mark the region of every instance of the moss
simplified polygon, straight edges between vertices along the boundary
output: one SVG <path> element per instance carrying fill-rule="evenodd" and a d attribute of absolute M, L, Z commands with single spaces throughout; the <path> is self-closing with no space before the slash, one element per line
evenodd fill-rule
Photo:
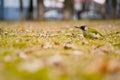
<path fill-rule="evenodd" d="M 91 67 L 93 67 L 93 70 L 98 69 L 102 65 L 107 66 L 109 69 L 108 63 L 104 64 L 104 59 L 109 58 L 110 61 L 115 60 L 116 62 L 119 61 L 120 56 L 118 55 L 120 54 L 116 54 L 116 50 L 120 50 L 120 35 L 119 33 L 115 34 L 112 33 L 118 32 L 120 31 L 119 26 L 119 20 L 114 20 L 102 21 L 100 20 L 96 21 L 92 21 L 87 20 L 83 21 L 71 21 L 65 22 L 67 21 L 46 22 L 16 22 L 0 22 L 0 27 L 5 33 L 6 31 L 8 35 L 0 36 L 0 62 L 1 60 L 0 67 L 0 77 L 1 77 L 5 80 L 35 80 L 71 80 L 75 79 L 78 80 L 99 80 L 104 79 L 105 75 L 111 73 L 110 70 L 106 71 L 106 74 L 103 73 L 87 74 L 90 72 Z M 90 26 L 91 27 L 95 28 L 101 32 L 103 32 L 103 35 L 106 35 L 111 34 L 111 35 L 104 37 L 106 38 L 100 39 L 82 38 L 79 36 L 83 33 L 79 30 L 75 29 L 74 28 L 75 25 L 79 26 L 81 24 L 85 24 Z M 35 59 L 40 60 L 44 66 L 42 69 L 37 69 L 39 70 L 33 73 L 32 73 L 21 71 L 19 69 L 17 64 L 21 62 L 34 60 Z M 111 65 L 115 65 L 111 63 L 110 68 L 111 69 L 115 70 L 115 73 L 120 70 L 116 67 L 112 67 Z M 51 56 L 55 56 L 53 55 L 58 55 L 61 56 L 56 58 L 52 59 L 51 60 Z M 98 63 L 100 64 L 98 65 L 91 65 L 92 62 Z M 80 53 L 80 55 L 76 55 L 74 52 Z M 90 70 L 89 68 L 86 72 L 86 67 L 90 67 Z M 99 59 L 103 61 L 99 63 L 98 58 Z M 120 65 L 119 62 L 118 65 Z M 23 53 L 25 54 L 20 54 Z"/>

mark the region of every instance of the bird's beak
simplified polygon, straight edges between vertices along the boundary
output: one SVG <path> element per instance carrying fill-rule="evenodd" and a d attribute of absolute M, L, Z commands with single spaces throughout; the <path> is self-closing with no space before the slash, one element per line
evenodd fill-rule
<path fill-rule="evenodd" d="M 77 28 L 79 28 L 81 27 L 75 26 L 73 27 Z"/>

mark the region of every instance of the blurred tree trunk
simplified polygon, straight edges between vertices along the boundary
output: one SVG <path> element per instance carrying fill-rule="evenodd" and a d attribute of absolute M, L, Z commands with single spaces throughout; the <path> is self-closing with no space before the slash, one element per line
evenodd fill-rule
<path fill-rule="evenodd" d="M 43 1 L 45 0 L 37 0 L 37 8 L 38 14 L 37 12 L 38 18 L 38 20 L 44 20 L 44 6 Z"/>
<path fill-rule="evenodd" d="M 28 19 L 33 20 L 33 0 L 30 0 L 29 7 L 29 14 Z"/>
<path fill-rule="evenodd" d="M 112 15 L 113 14 L 112 18 L 115 19 L 117 18 L 116 8 L 117 6 L 116 7 L 117 1 L 116 0 L 112 0 L 113 11 Z"/>
<path fill-rule="evenodd" d="M 109 18 L 113 18 L 111 19 L 116 18 L 116 0 L 106 0 L 107 8 L 108 19 Z"/>
<path fill-rule="evenodd" d="M 72 20 L 73 18 L 73 11 L 74 13 L 73 9 L 73 5 L 74 1 L 72 0 L 65 0 L 64 5 L 63 14 L 64 20 Z"/>
<path fill-rule="evenodd" d="M 20 4 L 20 20 L 24 20 L 24 16 L 23 7 L 23 1 L 21 0 L 19 0 Z"/>
<path fill-rule="evenodd" d="M 117 0 L 117 5 L 116 10 L 118 11 L 116 11 L 118 19 L 119 17 L 120 19 L 120 0 Z"/>

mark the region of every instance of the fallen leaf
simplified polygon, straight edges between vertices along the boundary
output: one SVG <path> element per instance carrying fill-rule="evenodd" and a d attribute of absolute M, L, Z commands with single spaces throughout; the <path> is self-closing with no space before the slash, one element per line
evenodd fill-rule
<path fill-rule="evenodd" d="M 49 42 L 46 42 L 43 46 L 43 48 L 46 48 L 44 49 L 48 48 L 52 48 L 53 46 L 53 44 Z"/>
<path fill-rule="evenodd" d="M 64 49 L 67 49 L 65 50 L 70 49 L 76 49 L 76 46 L 72 44 L 66 44 L 64 45 Z"/>
<path fill-rule="evenodd" d="M 41 34 L 40 33 L 40 37 L 47 37 L 47 34 L 43 34 L 45 33 Z"/>
<path fill-rule="evenodd" d="M 83 39 L 81 40 L 85 39 L 83 35 L 84 34 L 80 34 L 80 39 Z"/>
<path fill-rule="evenodd" d="M 51 56 L 48 60 L 48 64 L 52 66 L 59 67 L 62 63 L 62 56 L 59 54 L 58 54 Z"/>
<path fill-rule="evenodd" d="M 44 66 L 43 62 L 40 60 L 36 60 L 38 59 L 34 60 L 26 61 L 20 63 L 18 66 L 18 69 L 21 71 L 26 71 L 32 73 L 33 73 L 43 68 Z"/>
<path fill-rule="evenodd" d="M 119 54 L 120 56 L 120 50 L 118 50 L 117 49 L 116 54 Z"/>
<path fill-rule="evenodd" d="M 108 72 L 115 73 L 120 72 L 120 62 L 119 64 L 120 60 L 116 59 L 113 60 L 109 60 L 107 68 Z"/>
<path fill-rule="evenodd" d="M 73 50 L 73 55 L 83 55 L 84 53 L 82 51 L 76 50 L 74 52 Z"/>
<path fill-rule="evenodd" d="M 19 52 L 19 57 L 23 59 L 26 59 L 27 58 L 27 54 L 25 52 L 21 52 L 20 54 Z"/>

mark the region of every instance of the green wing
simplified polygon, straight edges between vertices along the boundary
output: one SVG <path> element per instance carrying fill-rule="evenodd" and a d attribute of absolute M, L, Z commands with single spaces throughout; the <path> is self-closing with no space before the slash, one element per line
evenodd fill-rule
<path fill-rule="evenodd" d="M 89 31 L 96 34 L 100 34 L 100 36 L 103 36 L 100 32 L 95 29 L 91 29 L 90 27 Z"/>

